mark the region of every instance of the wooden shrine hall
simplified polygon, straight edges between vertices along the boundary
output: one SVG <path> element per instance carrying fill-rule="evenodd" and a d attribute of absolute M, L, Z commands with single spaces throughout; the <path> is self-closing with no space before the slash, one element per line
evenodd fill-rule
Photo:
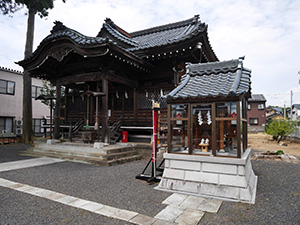
<path fill-rule="evenodd" d="M 75 123 L 84 119 L 84 125 L 90 130 L 100 128 L 102 141 L 106 143 L 112 143 L 111 129 L 116 123 L 131 127 L 152 127 L 152 100 L 160 103 L 162 116 L 167 114 L 167 101 L 161 97 L 168 93 L 178 85 L 181 77 L 185 72 L 185 62 L 198 63 L 214 62 L 218 60 L 209 43 L 206 24 L 200 21 L 199 14 L 190 19 L 130 33 L 116 25 L 112 20 L 107 18 L 99 32 L 95 37 L 89 37 L 67 27 L 60 22 L 56 21 L 51 33 L 42 41 L 34 52 L 27 58 L 17 63 L 30 72 L 31 76 L 47 80 L 56 85 L 55 136 L 57 140 L 60 136 L 61 117 L 67 124 Z M 65 109 L 61 109 L 61 86 L 65 87 Z M 138 131 L 143 134 L 143 128 Z"/>

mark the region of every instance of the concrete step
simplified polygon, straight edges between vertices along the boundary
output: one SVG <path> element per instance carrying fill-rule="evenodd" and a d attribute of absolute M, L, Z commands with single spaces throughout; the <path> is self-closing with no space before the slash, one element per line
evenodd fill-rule
<path fill-rule="evenodd" d="M 127 157 L 135 155 L 138 155 L 138 152 L 136 150 L 132 150 L 130 151 L 124 151 L 116 153 L 108 154 L 105 156 L 107 160 L 111 160 L 121 158 Z"/>
<path fill-rule="evenodd" d="M 120 158 L 107 161 L 108 166 L 116 165 L 119 164 L 123 164 L 127 162 L 135 161 L 140 160 L 142 159 L 142 155 L 134 155 L 132 156 L 124 157 Z"/>
<path fill-rule="evenodd" d="M 36 152 L 32 151 L 32 152 L 27 151 L 25 152 L 21 152 L 20 154 L 22 155 L 36 157 L 46 157 L 53 158 L 62 159 L 67 161 L 76 162 L 87 164 L 97 165 L 102 166 L 106 166 L 108 165 L 107 160 L 98 158 L 92 157 L 73 155 L 54 154 L 49 152 L 45 153 L 47 152 L 40 153 L 42 152 Z"/>
<path fill-rule="evenodd" d="M 92 164 L 97 165 L 112 165 L 119 164 L 141 159 L 142 157 L 137 148 L 132 145 L 127 146 L 123 145 L 117 145 L 106 147 L 100 149 L 96 149 L 91 146 L 93 145 L 79 144 L 69 143 L 65 143 L 55 144 L 54 145 L 40 144 L 36 144 L 34 148 L 33 148 L 21 153 L 24 155 L 36 157 L 48 157 L 62 159 L 70 161 L 77 162 Z"/>

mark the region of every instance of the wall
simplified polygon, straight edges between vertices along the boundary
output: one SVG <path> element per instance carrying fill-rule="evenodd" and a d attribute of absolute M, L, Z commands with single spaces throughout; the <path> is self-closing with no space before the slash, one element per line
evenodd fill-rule
<path fill-rule="evenodd" d="M 4 94 L 0 94 L 0 100 L 1 104 L 0 109 L 0 117 L 13 117 L 16 119 L 22 119 L 23 102 L 22 104 L 23 98 L 23 77 L 21 72 L 0 67 L 0 79 L 10 81 L 15 81 L 15 94 L 13 95 Z M 49 108 L 38 100 L 32 99 L 33 118 L 43 118 L 43 116 L 49 116 L 50 112 Z M 42 87 L 42 80 L 34 78 L 32 80 L 32 85 L 38 86 Z"/>
<path fill-rule="evenodd" d="M 266 122 L 266 113 L 265 102 L 249 102 L 247 103 L 251 105 L 251 109 L 247 111 L 248 123 L 248 129 L 251 133 L 251 131 L 257 132 L 260 131 L 264 131 L 265 126 Z M 250 124 L 250 118 L 258 118 L 258 123 L 259 124 L 255 125 Z M 258 105 L 260 104 L 264 104 L 264 109 L 258 109 Z"/>

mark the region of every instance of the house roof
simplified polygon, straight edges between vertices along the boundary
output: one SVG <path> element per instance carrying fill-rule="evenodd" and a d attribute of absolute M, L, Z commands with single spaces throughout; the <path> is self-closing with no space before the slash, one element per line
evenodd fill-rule
<path fill-rule="evenodd" d="M 251 75 L 251 70 L 247 69 L 243 67 L 243 56 L 241 58 L 234 60 L 219 62 L 208 63 L 192 64 L 186 64 L 186 74 L 182 78 L 180 83 L 178 87 L 176 88 L 166 96 L 167 100 L 186 99 L 206 98 L 211 97 L 234 97 L 242 95 L 250 92 L 251 86 L 250 88 L 251 83 L 250 79 Z"/>
<path fill-rule="evenodd" d="M 252 93 L 251 98 L 248 99 L 248 102 L 266 102 L 266 99 L 263 94 L 253 94 Z"/>
<path fill-rule="evenodd" d="M 300 104 L 293 104 L 293 108 L 300 109 Z"/>

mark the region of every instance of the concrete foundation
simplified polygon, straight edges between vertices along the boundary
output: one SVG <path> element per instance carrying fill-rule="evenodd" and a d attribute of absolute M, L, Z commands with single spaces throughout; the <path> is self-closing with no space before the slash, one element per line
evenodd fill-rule
<path fill-rule="evenodd" d="M 257 176 L 254 174 L 250 160 L 250 154 L 251 150 L 247 149 L 240 159 L 239 158 L 217 157 L 210 156 L 190 155 L 166 153 L 164 154 L 165 164 L 165 168 L 162 179 L 156 189 L 167 191 L 213 198 L 224 200 L 250 203 L 254 204 L 255 200 L 257 184 Z"/>

